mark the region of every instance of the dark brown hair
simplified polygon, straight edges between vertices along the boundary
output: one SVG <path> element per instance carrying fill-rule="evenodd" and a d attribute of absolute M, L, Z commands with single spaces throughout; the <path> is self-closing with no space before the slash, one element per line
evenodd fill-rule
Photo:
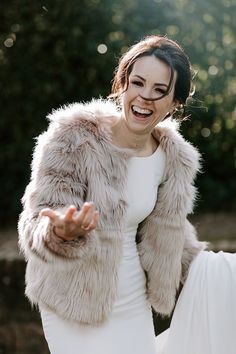
<path fill-rule="evenodd" d="M 146 56 L 153 56 L 165 62 L 171 68 L 171 76 L 167 91 L 165 93 L 161 98 L 168 94 L 171 89 L 174 75 L 174 70 L 177 74 L 174 90 L 174 100 L 178 101 L 182 108 L 190 94 L 192 79 L 192 71 L 189 59 L 180 46 L 175 41 L 171 40 L 164 36 L 152 35 L 146 37 L 142 40 L 134 45 L 121 57 L 113 79 L 112 90 L 110 97 L 118 99 L 122 93 L 126 91 L 128 87 L 129 76 L 132 70 L 133 66 L 137 59 Z"/>

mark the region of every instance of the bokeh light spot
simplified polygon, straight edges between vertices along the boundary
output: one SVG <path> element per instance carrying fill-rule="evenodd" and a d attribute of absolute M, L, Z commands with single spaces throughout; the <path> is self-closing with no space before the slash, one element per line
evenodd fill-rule
<path fill-rule="evenodd" d="M 172 36 L 174 36 L 178 34 L 179 32 L 179 28 L 177 26 L 171 25 L 169 27 L 168 25 L 166 29 L 168 34 Z"/>
<path fill-rule="evenodd" d="M 213 18 L 211 14 L 205 13 L 203 16 L 203 18 L 204 22 L 208 23 L 212 23 L 213 22 Z"/>
<path fill-rule="evenodd" d="M 211 65 L 208 70 L 208 73 L 213 76 L 217 75 L 219 70 L 215 65 Z"/>
<path fill-rule="evenodd" d="M 12 32 L 19 32 L 21 28 L 22 27 L 18 24 L 13 24 L 11 27 Z"/>
<path fill-rule="evenodd" d="M 197 77 L 198 76 L 200 80 L 205 81 L 207 80 L 208 76 L 207 72 L 204 70 L 199 70 L 198 73 Z"/>
<path fill-rule="evenodd" d="M 233 62 L 229 60 L 226 60 L 224 66 L 226 70 L 230 70 L 233 69 Z"/>
<path fill-rule="evenodd" d="M 97 48 L 97 51 L 101 54 L 105 54 L 107 51 L 107 46 L 104 44 L 99 44 Z"/>
<path fill-rule="evenodd" d="M 207 94 L 205 99 L 207 104 L 212 104 L 214 101 L 213 96 L 209 94 L 208 96 Z"/>
<path fill-rule="evenodd" d="M 201 131 L 201 135 L 206 138 L 210 136 L 211 132 L 210 129 L 206 128 L 203 128 Z"/>
<path fill-rule="evenodd" d="M 217 134 L 218 133 L 221 131 L 221 125 L 219 121 L 218 121 L 214 123 L 213 122 L 212 129 L 213 133 Z"/>
<path fill-rule="evenodd" d="M 13 46 L 14 44 L 14 42 L 12 38 L 7 38 L 4 42 L 5 47 L 9 48 Z"/>
<path fill-rule="evenodd" d="M 124 39 L 124 32 L 120 31 L 115 31 L 117 32 L 110 32 L 109 35 L 109 39 L 112 41 L 116 41 Z"/>
<path fill-rule="evenodd" d="M 230 35 L 232 34 L 228 32 L 224 34 L 223 39 L 223 44 L 226 46 L 231 45 L 229 44 L 233 43 L 234 39 L 232 35 Z"/>
<path fill-rule="evenodd" d="M 226 128 L 229 129 L 233 129 L 235 125 L 235 123 L 231 118 L 227 118 L 226 121 Z"/>
<path fill-rule="evenodd" d="M 122 16 L 117 14 L 113 16 L 112 17 L 112 22 L 115 24 L 120 24 L 121 23 L 123 18 L 122 17 Z"/>
<path fill-rule="evenodd" d="M 214 101 L 218 104 L 224 103 L 223 102 L 223 98 L 221 94 L 216 94 L 218 95 L 215 95 Z"/>
<path fill-rule="evenodd" d="M 16 37 L 15 33 L 11 33 L 8 38 L 10 38 L 14 41 L 16 41 Z"/>

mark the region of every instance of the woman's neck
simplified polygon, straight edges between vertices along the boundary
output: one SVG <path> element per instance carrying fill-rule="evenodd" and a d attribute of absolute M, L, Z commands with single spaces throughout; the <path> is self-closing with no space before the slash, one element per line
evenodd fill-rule
<path fill-rule="evenodd" d="M 130 130 L 127 125 L 124 119 L 122 117 L 112 128 L 112 143 L 122 148 L 128 148 L 134 151 L 136 155 L 141 156 L 147 156 L 152 154 L 156 149 L 158 145 L 157 141 L 154 138 L 150 132 L 144 133 L 146 132 L 135 132 Z"/>

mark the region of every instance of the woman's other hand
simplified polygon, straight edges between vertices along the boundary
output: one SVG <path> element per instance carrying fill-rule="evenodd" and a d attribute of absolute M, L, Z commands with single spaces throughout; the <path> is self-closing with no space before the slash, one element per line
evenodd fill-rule
<path fill-rule="evenodd" d="M 90 202 L 85 202 L 79 212 L 76 207 L 72 205 L 66 210 L 65 214 L 61 214 L 49 208 L 42 209 L 39 216 L 45 216 L 49 217 L 51 222 L 54 225 L 53 230 L 56 236 L 66 241 L 70 241 L 80 236 L 85 236 L 97 226 L 99 217 L 98 211 L 95 210 L 94 203 Z"/>

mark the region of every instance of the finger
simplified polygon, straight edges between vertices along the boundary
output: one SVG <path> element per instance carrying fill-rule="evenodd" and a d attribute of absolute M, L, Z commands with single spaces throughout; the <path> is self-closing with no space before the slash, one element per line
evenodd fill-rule
<path fill-rule="evenodd" d="M 98 223 L 99 219 L 99 212 L 97 211 L 94 212 L 92 223 L 88 226 L 92 229 L 95 229 Z"/>
<path fill-rule="evenodd" d="M 74 217 L 73 216 L 77 209 L 76 208 L 76 207 L 72 205 L 72 206 L 69 207 L 65 215 L 64 220 L 65 222 L 70 221 L 72 221 L 70 220 Z"/>
<path fill-rule="evenodd" d="M 39 214 L 41 216 L 46 216 L 50 218 L 52 222 L 55 222 L 57 218 L 57 215 L 52 209 L 48 208 L 44 208 L 46 209 L 42 209 Z"/>
<path fill-rule="evenodd" d="M 99 221 L 99 213 L 100 212 L 96 211 L 95 210 L 94 217 L 95 226 L 97 226 Z"/>
<path fill-rule="evenodd" d="M 94 203 L 92 202 L 85 202 L 82 207 L 81 210 L 85 211 L 86 212 L 90 210 L 92 208 L 94 208 Z"/>
<path fill-rule="evenodd" d="M 99 218 L 99 214 L 98 211 L 94 211 L 92 215 L 92 219 L 88 225 L 86 227 L 86 224 L 84 224 L 83 223 L 82 228 L 87 231 L 91 231 L 91 230 L 95 229 L 98 223 Z"/>
<path fill-rule="evenodd" d="M 83 224 L 85 219 L 91 212 L 94 208 L 94 203 L 90 202 L 90 203 L 87 202 L 85 203 L 84 204 L 79 212 L 74 219 L 77 224 Z"/>
<path fill-rule="evenodd" d="M 83 219 L 82 222 L 82 226 L 86 228 L 87 228 L 92 221 L 93 219 L 94 211 L 95 213 L 94 206 L 92 206 L 85 214 Z"/>
<path fill-rule="evenodd" d="M 94 207 L 94 203 L 87 211 L 84 216 L 83 223 L 84 224 L 85 224 L 89 225 L 91 222 L 93 218 L 93 215 L 95 211 Z"/>

